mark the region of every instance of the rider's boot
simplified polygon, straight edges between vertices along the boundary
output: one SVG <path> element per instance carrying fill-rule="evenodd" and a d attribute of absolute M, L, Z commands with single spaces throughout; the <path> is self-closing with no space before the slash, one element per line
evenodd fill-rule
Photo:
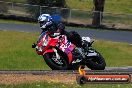
<path fill-rule="evenodd" d="M 89 51 L 88 50 L 88 42 L 87 41 L 83 41 L 82 44 L 83 45 L 79 47 L 75 47 L 75 49 L 73 51 L 74 61 L 76 61 L 78 59 L 82 61 L 84 58 L 85 60 L 85 52 Z"/>
<path fill-rule="evenodd" d="M 82 61 L 83 57 L 81 48 L 77 47 L 76 46 L 72 53 L 73 55 L 73 62 L 71 63 L 78 63 Z"/>
<path fill-rule="evenodd" d="M 82 47 L 84 50 L 84 52 L 87 52 L 88 51 L 89 43 L 87 41 L 83 41 L 82 43 Z"/>

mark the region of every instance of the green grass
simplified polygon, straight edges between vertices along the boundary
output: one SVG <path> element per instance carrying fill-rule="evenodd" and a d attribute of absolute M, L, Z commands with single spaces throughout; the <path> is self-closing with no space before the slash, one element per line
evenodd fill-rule
<path fill-rule="evenodd" d="M 102 54 L 105 58 L 106 60 L 107 66 L 119 67 L 120 66 L 130 66 L 132 65 L 132 61 L 131 58 L 132 60 L 132 55 L 131 53 L 132 49 L 132 45 L 130 45 L 126 43 L 127 44 L 123 43 L 116 42 L 104 41 L 100 40 L 99 42 L 99 40 L 95 42 L 94 46 L 98 51 L 102 53 Z"/>
<path fill-rule="evenodd" d="M 75 83 L 68 84 L 56 83 L 41 82 L 38 82 L 34 83 L 28 83 L 13 85 L 2 85 L 1 83 L 0 88 L 131 88 L 132 86 L 132 84 L 91 84 L 79 85 Z"/>
<path fill-rule="evenodd" d="M 32 43 L 36 41 L 33 40 L 38 39 L 35 37 L 39 35 L 38 34 L 28 33 L 17 32 L 7 31 L 9 32 L 0 31 L 0 42 L 1 40 L 0 45 L 1 47 L 0 52 L 0 70 L 36 70 L 49 69 L 48 67 L 43 60 L 43 58 L 39 56 L 35 53 L 34 49 L 31 48 Z"/>
<path fill-rule="evenodd" d="M 105 7 L 104 11 L 106 12 L 110 12 L 113 13 L 111 12 L 116 13 L 130 13 L 131 15 L 132 11 L 132 8 L 131 10 L 132 6 L 132 0 L 105 0 Z M 71 8 L 78 9 L 87 10 L 91 11 L 93 7 L 93 0 L 66 0 L 67 5 Z"/>
<path fill-rule="evenodd" d="M 132 8 L 131 10 L 132 6 L 132 0 L 106 0 L 105 7 L 105 11 L 108 12 L 121 13 L 127 13 L 131 14 L 132 12 Z"/>
<path fill-rule="evenodd" d="M 92 2 L 93 4 L 92 0 L 66 0 L 66 4 L 69 5 L 67 6 L 73 9 L 76 9 L 87 10 L 90 11 L 88 10 L 92 10 L 93 6 Z"/>
<path fill-rule="evenodd" d="M 132 21 L 131 23 L 132 17 L 131 19 L 132 15 L 129 14 L 132 14 L 132 0 L 105 0 L 105 3 L 104 12 L 109 12 L 107 13 L 103 13 L 103 18 L 102 23 L 107 23 L 111 24 L 109 23 L 116 24 L 124 24 L 126 27 L 126 29 L 129 25 L 130 27 L 128 28 L 132 29 L 131 28 Z M 66 2 L 69 8 L 74 9 L 79 9 L 83 11 L 81 11 L 75 10 L 71 10 L 71 18 L 68 20 L 82 23 L 90 23 L 91 21 L 92 16 L 93 18 L 92 14 L 93 13 L 88 11 L 92 11 L 93 7 L 93 0 L 66 0 Z M 113 14 L 108 14 L 111 13 Z M 123 15 L 118 15 L 121 14 Z M 86 10 L 84 11 L 82 10 Z M 115 13 L 117 14 L 114 14 Z"/>
<path fill-rule="evenodd" d="M 1 45 L 0 54 L 0 70 L 48 70 L 49 68 L 44 62 L 42 57 L 37 55 L 34 50 L 34 49 L 31 48 L 32 43 L 35 42 L 39 34 L 40 33 L 26 33 L 22 32 L 8 31 L 0 31 L 0 47 Z M 132 46 L 128 44 L 122 43 L 117 43 L 108 41 L 98 40 L 98 41 L 96 40 L 94 44 L 94 47 L 100 52 L 101 52 L 105 59 L 107 64 L 107 66 L 131 66 L 132 64 L 132 56 L 131 52 L 132 50 Z"/>

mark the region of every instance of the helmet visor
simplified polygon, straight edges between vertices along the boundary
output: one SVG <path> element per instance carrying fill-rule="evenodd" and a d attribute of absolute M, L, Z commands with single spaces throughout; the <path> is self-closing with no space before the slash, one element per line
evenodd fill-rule
<path fill-rule="evenodd" d="M 47 21 L 41 21 L 39 22 L 40 26 L 41 27 L 47 23 Z"/>

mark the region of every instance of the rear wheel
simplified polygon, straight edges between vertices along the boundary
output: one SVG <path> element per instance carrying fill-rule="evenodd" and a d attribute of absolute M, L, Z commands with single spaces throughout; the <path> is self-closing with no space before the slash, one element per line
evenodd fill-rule
<path fill-rule="evenodd" d="M 52 53 L 46 53 L 43 57 L 47 65 L 53 70 L 67 70 L 68 68 L 68 63 L 64 57 L 65 56 L 63 56 L 59 53 L 58 52 L 59 57 L 58 59 L 56 55 L 53 51 Z"/>
<path fill-rule="evenodd" d="M 97 51 L 98 55 L 99 56 L 92 57 L 88 60 L 86 66 L 92 70 L 104 70 L 105 69 L 106 63 L 104 59 L 100 53 L 98 52 Z"/>

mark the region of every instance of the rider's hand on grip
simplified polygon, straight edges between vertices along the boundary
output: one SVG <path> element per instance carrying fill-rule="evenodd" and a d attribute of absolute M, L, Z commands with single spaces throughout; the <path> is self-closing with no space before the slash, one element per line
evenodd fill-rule
<path fill-rule="evenodd" d="M 36 46 L 36 44 L 34 42 L 32 45 L 32 48 L 35 48 Z"/>

